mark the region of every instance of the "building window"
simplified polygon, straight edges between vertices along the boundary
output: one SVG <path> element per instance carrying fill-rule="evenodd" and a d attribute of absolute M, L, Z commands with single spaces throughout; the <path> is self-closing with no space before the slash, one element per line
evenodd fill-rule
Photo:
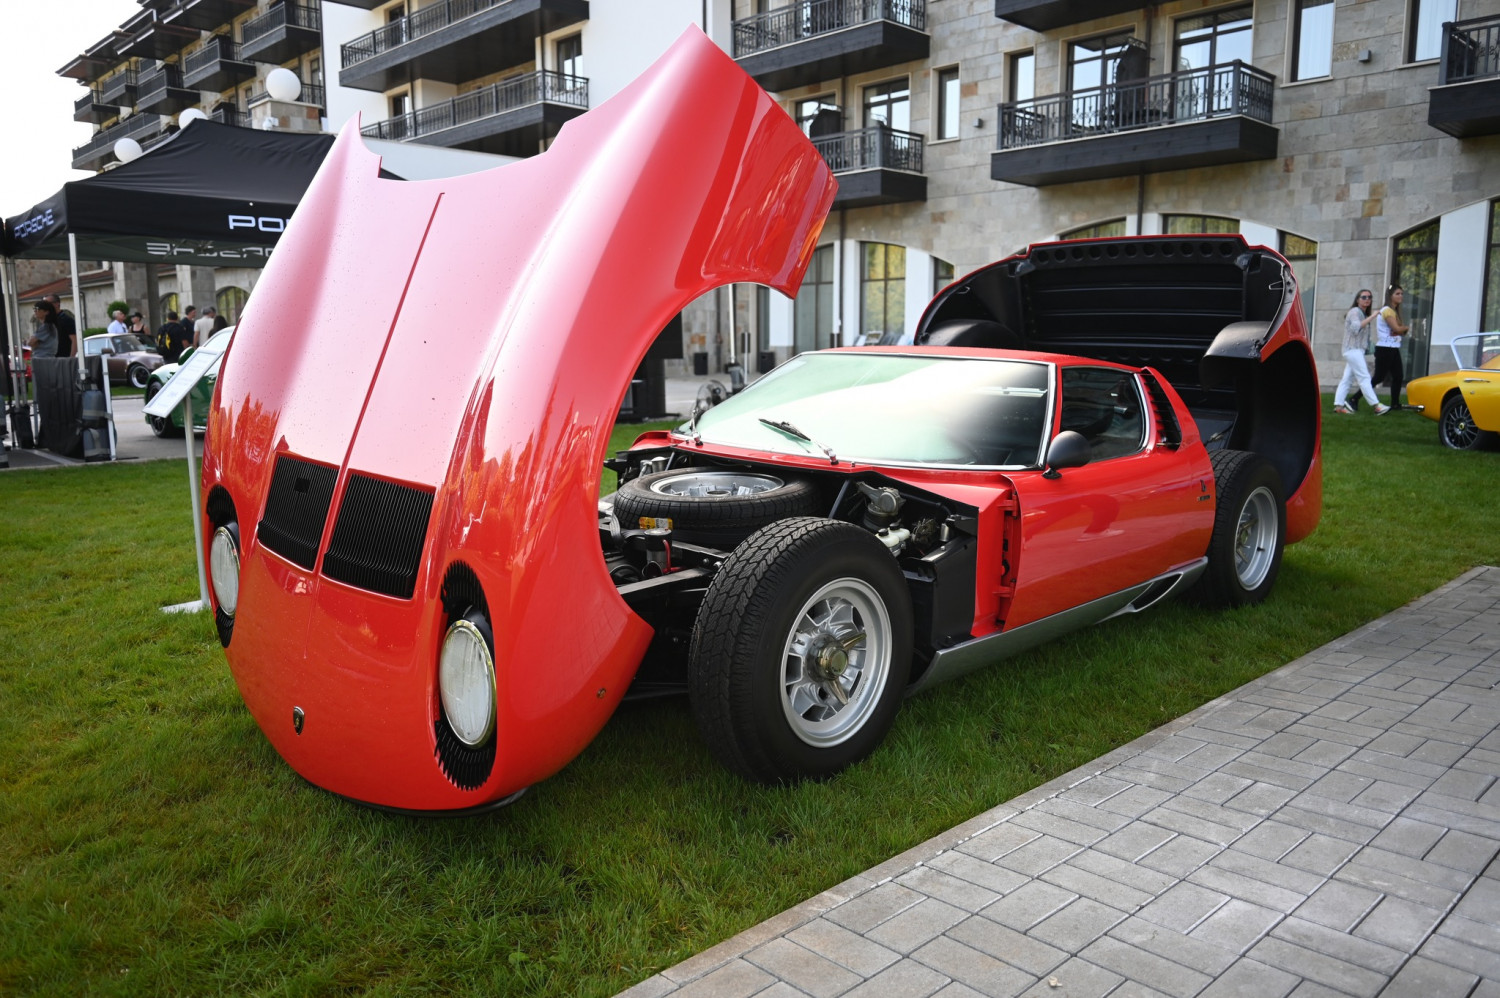
<path fill-rule="evenodd" d="M 793 337 L 793 352 L 796 353 L 833 346 L 834 282 L 834 247 L 830 244 L 819 247 L 815 252 L 794 304 Z"/>
<path fill-rule="evenodd" d="M 939 258 L 933 257 L 933 286 L 932 293 L 935 295 L 945 287 L 953 282 L 955 278 L 955 269 L 953 264 Z"/>
<path fill-rule="evenodd" d="M 1328 76 L 1331 72 L 1331 58 L 1334 16 L 1334 0 L 1294 0 L 1293 80 L 1302 80 Z"/>
<path fill-rule="evenodd" d="M 833 101 L 832 95 L 823 95 L 800 100 L 795 103 L 793 116 L 804 133 L 811 137 L 833 134 L 842 131 L 842 111 Z"/>
<path fill-rule="evenodd" d="M 1035 54 L 1031 50 L 1010 55 L 1007 62 L 1007 91 L 1009 102 L 1027 101 L 1035 97 Z"/>
<path fill-rule="evenodd" d="M 1279 252 L 1291 265 L 1298 284 L 1308 329 L 1312 331 L 1316 288 L 1316 261 L 1318 245 L 1316 241 L 1310 240 L 1288 232 L 1281 232 L 1279 236 Z"/>
<path fill-rule="evenodd" d="M 557 40 L 555 48 L 557 71 L 566 76 L 580 77 L 584 75 L 582 44 L 581 33 Z"/>
<path fill-rule="evenodd" d="M 218 312 L 230 325 L 236 324 L 248 298 L 248 294 L 244 289 L 233 286 L 228 286 L 217 291 L 215 304 Z"/>
<path fill-rule="evenodd" d="M 1411 0 L 1407 37 L 1407 61 L 1420 61 L 1440 58 L 1442 49 L 1442 23 L 1457 20 L 1457 0 Z"/>
<path fill-rule="evenodd" d="M 1122 217 L 1073 229 L 1059 234 L 1059 238 L 1064 240 L 1094 238 L 1117 237 L 1126 235 L 1126 219 Z"/>
<path fill-rule="evenodd" d="M 389 117 L 395 119 L 406 115 L 411 109 L 410 94 L 404 91 L 400 93 L 391 95 L 388 99 Z"/>
<path fill-rule="evenodd" d="M 1167 234 L 1237 234 L 1240 230 L 1239 220 L 1233 218 L 1204 215 L 1168 214 L 1162 216 L 1163 232 Z"/>
<path fill-rule="evenodd" d="M 1491 212 L 1486 263 L 1484 294 L 1480 330 L 1488 331 L 1500 329 L 1500 201 L 1491 203 Z"/>
<path fill-rule="evenodd" d="M 180 312 L 179 305 L 179 295 L 175 291 L 162 296 L 159 300 L 159 312 L 163 322 L 166 322 L 166 312 Z"/>
<path fill-rule="evenodd" d="M 322 88 L 324 83 L 321 54 L 314 54 L 307 57 L 306 66 L 306 79 L 312 87 Z"/>
<path fill-rule="evenodd" d="M 1249 64 L 1252 60 L 1252 5 L 1240 6 L 1177 20 L 1175 27 L 1175 70 L 1179 72 L 1225 65 L 1237 60 Z"/>
<path fill-rule="evenodd" d="M 905 322 L 905 268 L 906 256 L 904 246 L 866 242 L 861 244 L 862 259 L 861 282 L 861 324 L 862 342 L 872 344 L 887 336 L 897 339 L 903 333 Z"/>
<path fill-rule="evenodd" d="M 1132 38 L 1132 29 L 1127 29 L 1103 35 L 1074 41 L 1069 45 L 1068 90 L 1073 91 L 1104 86 L 1116 82 L 1119 59 L 1126 53 Z"/>
<path fill-rule="evenodd" d="M 1396 238 L 1392 270 L 1393 284 L 1401 286 L 1405 292 L 1401 318 L 1410 326 L 1410 332 L 1402 338 L 1403 367 L 1408 380 L 1426 375 L 1428 371 L 1428 350 L 1437 268 L 1440 224 L 1437 220 Z"/>
<path fill-rule="evenodd" d="M 960 81 L 958 67 L 938 70 L 936 77 L 937 103 L 936 139 L 951 139 L 959 136 L 960 92 Z"/>
<path fill-rule="evenodd" d="M 895 130 L 910 131 L 910 88 L 907 79 L 900 79 L 864 88 L 864 127 L 883 125 Z"/>

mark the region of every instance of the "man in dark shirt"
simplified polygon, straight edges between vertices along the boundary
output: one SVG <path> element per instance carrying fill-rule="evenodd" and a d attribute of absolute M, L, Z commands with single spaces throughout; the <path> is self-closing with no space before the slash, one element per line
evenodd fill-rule
<path fill-rule="evenodd" d="M 57 357 L 75 357 L 78 347 L 77 329 L 74 317 L 69 313 L 62 310 L 59 296 L 54 293 L 50 293 L 43 296 L 45 300 L 52 304 L 56 313 L 53 321 L 58 331 L 58 340 Z"/>
<path fill-rule="evenodd" d="M 176 344 L 176 339 L 180 331 L 177 313 L 169 310 L 166 314 L 166 320 L 156 333 L 155 345 L 159 353 L 167 363 L 176 362 L 181 351 Z"/>

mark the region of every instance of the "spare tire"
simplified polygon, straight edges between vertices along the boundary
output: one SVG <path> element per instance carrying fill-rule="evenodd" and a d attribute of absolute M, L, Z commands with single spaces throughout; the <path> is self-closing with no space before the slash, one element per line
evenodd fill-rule
<path fill-rule="evenodd" d="M 819 497 L 813 484 L 805 479 L 787 478 L 761 471 L 693 467 L 677 469 L 640 476 L 625 483 L 614 495 L 614 511 L 622 529 L 641 529 L 643 517 L 647 526 L 665 526 L 655 521 L 670 520 L 675 536 L 686 542 L 731 549 L 765 524 L 792 517 L 818 515 Z"/>

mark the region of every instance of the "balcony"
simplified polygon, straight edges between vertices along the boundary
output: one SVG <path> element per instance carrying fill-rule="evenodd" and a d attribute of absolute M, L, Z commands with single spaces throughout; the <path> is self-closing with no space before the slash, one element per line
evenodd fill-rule
<path fill-rule="evenodd" d="M 1274 77 L 1237 61 L 1225 65 L 1186 71 L 1000 105 L 999 149 L 991 157 L 991 179 L 1034 187 L 1275 158 L 1280 131 L 1271 124 Z"/>
<path fill-rule="evenodd" d="M 96 124 L 118 115 L 118 108 L 112 105 L 107 104 L 100 98 L 100 91 L 98 87 L 90 87 L 84 96 L 75 101 L 73 120 L 81 122 L 87 122 Z"/>
<path fill-rule="evenodd" d="M 246 108 L 253 108 L 265 102 L 272 101 L 276 103 L 296 105 L 305 105 L 322 109 L 326 109 L 325 87 L 318 85 L 310 84 L 303 82 L 296 101 L 286 102 L 275 101 L 264 88 L 263 84 L 253 89 L 246 102 Z"/>
<path fill-rule="evenodd" d="M 231 22 L 234 18 L 256 6 L 256 0 L 181 0 L 174 9 L 162 16 L 170 24 L 202 31 L 213 31 Z"/>
<path fill-rule="evenodd" d="M 289 3 L 271 9 L 265 14 L 246 22 L 241 30 L 240 58 L 269 63 L 282 63 L 319 49 L 321 45 L 321 15 L 318 7 Z"/>
<path fill-rule="evenodd" d="M 175 65 L 165 65 L 140 73 L 137 91 L 137 111 L 160 114 L 174 114 L 199 102 L 199 92 L 183 86 L 180 70 Z"/>
<path fill-rule="evenodd" d="M 166 128 L 173 122 L 169 116 L 137 114 L 97 132 L 86 145 L 73 150 L 72 169 L 98 169 L 113 159 L 114 144 L 120 139 L 127 137 L 134 138 L 145 148 L 151 148 L 169 133 Z"/>
<path fill-rule="evenodd" d="M 836 133 L 815 137 L 811 140 L 834 173 L 839 186 L 832 208 L 855 208 L 883 204 L 926 201 L 926 179 L 923 173 L 924 136 L 877 125 L 854 131 Z"/>
<path fill-rule="evenodd" d="M 362 128 L 362 134 L 371 138 L 407 141 L 524 157 L 539 152 L 542 140 L 553 137 L 564 122 L 585 112 L 589 108 L 588 79 L 542 70 L 513 77 L 461 96 Z"/>
<path fill-rule="evenodd" d="M 328 2 L 337 3 L 344 6 L 348 6 L 367 10 L 371 10 L 387 2 L 387 0 L 328 0 Z"/>
<path fill-rule="evenodd" d="M 1500 15 L 1445 23 L 1438 85 L 1429 89 L 1429 125 L 1461 139 L 1500 133 Z"/>
<path fill-rule="evenodd" d="M 183 64 L 183 84 L 200 90 L 223 91 L 255 76 L 255 68 L 251 63 L 240 58 L 239 47 L 228 36 L 218 35 L 210 38 L 201 48 L 185 57 Z"/>
<path fill-rule="evenodd" d="M 1140 0 L 996 0 L 996 16 L 1009 22 L 1038 32 L 1042 32 L 1135 10 L 1140 10 L 1146 5 Z"/>
<path fill-rule="evenodd" d="M 733 56 L 741 67 L 767 90 L 780 91 L 927 58 L 931 39 L 926 32 L 926 0 L 802 0 L 797 3 L 735 22 L 732 27 Z"/>
<path fill-rule="evenodd" d="M 79 55 L 72 59 L 57 71 L 57 75 L 87 84 L 93 84 L 101 77 L 117 64 L 118 60 L 111 58 L 96 58 L 85 55 Z"/>
<path fill-rule="evenodd" d="M 341 86 L 383 92 L 414 77 L 455 84 L 481 77 L 502 68 L 534 61 L 537 37 L 588 19 L 588 0 L 440 0 L 341 46 Z"/>
<path fill-rule="evenodd" d="M 118 107 L 134 107 L 137 89 L 135 71 L 126 69 L 100 81 L 98 89 L 100 103 Z"/>

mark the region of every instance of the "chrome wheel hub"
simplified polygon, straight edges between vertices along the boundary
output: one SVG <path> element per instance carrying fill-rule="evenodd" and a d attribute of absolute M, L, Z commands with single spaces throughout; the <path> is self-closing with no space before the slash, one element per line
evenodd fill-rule
<path fill-rule="evenodd" d="M 1263 486 L 1251 493 L 1241 510 L 1236 532 L 1234 551 L 1236 577 L 1245 590 L 1254 590 L 1263 583 L 1274 561 L 1279 523 L 1275 499 L 1270 490 Z"/>
<path fill-rule="evenodd" d="M 816 591 L 802 607 L 784 646 L 781 700 L 784 713 L 798 739 L 820 748 L 838 745 L 856 733 L 875 709 L 890 673 L 892 640 L 890 617 L 879 594 L 864 581 L 847 577 L 828 583 Z"/>
<path fill-rule="evenodd" d="M 771 475 L 709 470 L 687 470 L 681 474 L 668 477 L 652 483 L 651 491 L 661 495 L 707 498 L 746 496 L 767 492 L 783 487 L 783 481 Z"/>

